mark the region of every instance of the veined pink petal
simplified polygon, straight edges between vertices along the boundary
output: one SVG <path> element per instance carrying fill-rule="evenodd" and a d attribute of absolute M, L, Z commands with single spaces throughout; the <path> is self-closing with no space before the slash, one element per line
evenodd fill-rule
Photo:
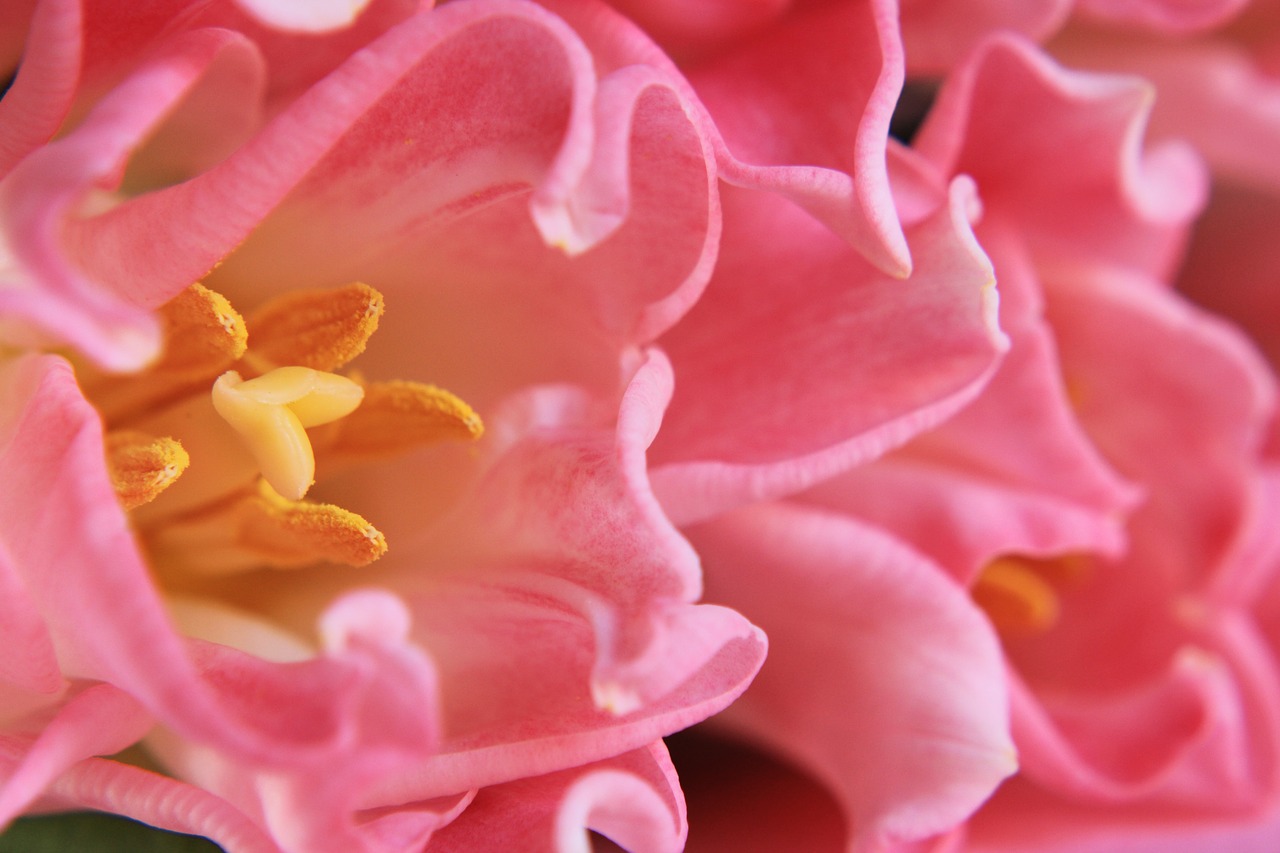
<path fill-rule="evenodd" d="M 715 279 L 690 316 L 659 342 L 670 356 L 679 382 L 651 454 L 655 490 L 676 523 L 687 523 L 752 500 L 797 491 L 852 465 L 872 459 L 941 421 L 973 398 L 990 376 L 1008 342 L 996 326 L 996 296 L 990 264 L 974 240 L 968 221 L 973 187 L 962 180 L 953 186 L 949 201 L 909 231 L 917 266 L 911 279 L 903 283 L 874 270 L 828 230 L 801 211 L 762 194 L 726 193 L 726 237 Z"/>
<path fill-rule="evenodd" d="M 967 173 L 978 183 L 985 210 L 1014 219 L 1040 267 L 1103 263 L 1119 265 L 1166 277 L 1181 245 L 1187 223 L 1201 208 L 1206 195 L 1206 176 L 1197 157 L 1184 146 L 1170 142 L 1144 152 L 1141 139 L 1154 94 L 1149 84 L 1133 78 L 1067 71 L 1055 65 L 1029 45 L 1009 37 L 990 40 L 946 82 L 914 145 L 945 174 Z"/>
<path fill-rule="evenodd" d="M 891 839 L 916 840 L 944 831 L 968 816 L 1017 765 L 1009 734 L 1003 671 L 998 643 L 985 619 L 960 588 L 938 568 L 889 537 L 851 519 L 784 503 L 743 509 L 694 528 L 690 535 L 705 557 L 708 599 L 729 604 L 760 623 L 770 635 L 770 658 L 751 689 L 720 718 L 724 724 L 793 757 L 825 781 L 840 797 L 850 824 L 850 850 L 870 849 Z"/>
<path fill-rule="evenodd" d="M 207 30 L 175 40 L 168 50 L 107 96 L 75 132 L 31 155 L 0 184 L 0 224 L 4 232 L 6 269 L 0 271 L 0 316 L 6 332 L 26 337 L 26 330 L 16 324 L 32 324 L 36 342 L 47 336 L 56 344 L 71 344 L 108 369 L 137 369 L 154 355 L 159 342 L 155 321 L 140 305 L 146 299 L 130 278 L 138 271 L 124 258 L 114 281 L 104 280 L 81 266 L 74 225 L 95 190 L 115 190 L 130 154 L 206 74 L 230 72 L 237 81 L 253 80 L 260 70 L 252 46 L 230 32 Z"/>
<path fill-rule="evenodd" d="M 41 808 L 55 810 L 90 809 L 120 814 L 166 830 L 208 837 L 226 849 L 244 853 L 281 853 L 280 849 L 257 825 L 227 802 L 198 788 L 167 777 L 113 761 L 91 758 L 74 765 L 55 781 L 40 804 Z"/>
<path fill-rule="evenodd" d="M 469 851 L 482 849 L 588 853 L 592 848 L 587 829 L 599 832 L 629 850 L 680 852 L 687 832 L 684 803 L 676 776 L 661 740 L 648 746 L 586 766 L 484 788 L 460 817 L 432 838 L 432 850 Z"/>

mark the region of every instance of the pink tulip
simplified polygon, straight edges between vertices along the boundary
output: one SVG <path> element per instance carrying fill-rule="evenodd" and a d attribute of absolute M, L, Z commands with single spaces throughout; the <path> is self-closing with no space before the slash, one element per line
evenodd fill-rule
<path fill-rule="evenodd" d="M 14 160 L 0 188 L 6 251 L 3 334 L 10 348 L 60 347 L 78 355 L 7 354 L 0 375 L 0 455 L 6 475 L 0 506 L 0 575 L 5 591 L 4 819 L 29 809 L 104 808 L 245 850 L 411 850 L 423 846 L 574 849 L 591 826 L 636 849 L 679 849 L 685 834 L 683 799 L 659 738 L 717 712 L 745 687 L 763 659 L 764 636 L 734 611 L 699 604 L 697 555 L 659 510 L 644 459 L 671 391 L 671 366 L 649 343 L 685 312 L 705 283 L 720 226 L 707 122 L 682 85 L 657 71 L 599 76 L 583 41 L 563 21 L 531 4 L 474 1 L 388 20 L 391 13 L 328 37 L 331 73 L 311 56 L 317 42 L 267 34 L 224 8 L 231 30 L 179 16 L 129 28 L 97 5 L 51 2 L 34 10 L 27 59 L 5 106 L 34 116 L 6 141 Z M 326 377 L 362 349 L 383 308 L 357 383 L 334 377 L 310 398 L 321 408 L 362 383 L 367 420 L 281 414 L 299 360 Z M 439 381 L 482 412 L 487 435 L 475 448 L 436 440 L 480 432 L 468 405 L 419 385 L 406 392 L 426 421 L 398 414 L 400 387 L 377 380 Z M 195 378 L 176 362 L 242 329 L 247 315 L 250 350 Z M 183 442 L 140 445 L 161 459 L 138 484 L 119 471 L 126 428 Z M 296 329 L 312 311 L 362 329 L 355 344 L 313 344 Z M 311 425 L 317 469 L 297 475 L 288 416 Z M 102 758 L 140 740 L 167 776 Z M 200 277 L 208 288 L 188 314 L 165 304 Z M 294 502 L 316 477 L 315 498 L 342 508 Z M 329 290 L 359 277 L 378 290 Z M 366 295 L 352 314 L 336 293 Z M 84 115 L 50 142 L 67 113 Z M 260 467 L 276 494 L 254 485 Z M 649 166 L 630 179 L 628 157 Z"/>

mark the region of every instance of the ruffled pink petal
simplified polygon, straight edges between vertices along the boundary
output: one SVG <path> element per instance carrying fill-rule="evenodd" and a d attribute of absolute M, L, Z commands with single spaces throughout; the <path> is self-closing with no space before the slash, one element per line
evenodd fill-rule
<path fill-rule="evenodd" d="M 1124 521 L 1139 499 L 1141 491 L 1120 479 L 1104 461 L 1077 422 L 1062 377 L 1052 333 L 1045 322 L 1039 281 L 1015 236 L 994 221 L 978 230 L 995 263 L 1001 298 L 1001 324 L 1012 344 L 991 382 L 976 400 L 937 428 L 922 434 L 891 455 L 814 488 L 802 500 L 870 520 L 937 561 L 966 586 L 984 565 L 1002 553 L 1055 555 L 1070 552 L 1093 552 L 1118 556 L 1125 544 Z"/>
<path fill-rule="evenodd" d="M 210 838 L 227 850 L 239 853 L 281 853 L 281 849 L 249 818 L 225 801 L 200 789 L 170 778 L 117 762 L 90 758 L 73 765 L 53 783 L 39 805 L 44 810 L 89 809 L 123 815 L 162 829 Z"/>
<path fill-rule="evenodd" d="M 1122 26 L 1146 28 L 1161 34 L 1180 35 L 1213 27 L 1231 19 L 1248 4 L 1250 0 L 1078 0 L 1077 9 L 1086 16 Z"/>
<path fill-rule="evenodd" d="M 596 663 L 596 628 L 582 606 L 583 594 L 566 583 L 524 571 L 500 572 L 493 568 L 483 573 L 428 584 L 420 582 L 420 593 L 404 596 L 414 614 L 414 638 L 430 653 L 440 672 L 443 729 L 447 735 L 438 755 L 370 790 L 366 805 L 426 799 L 578 766 L 634 749 L 701 720 L 724 708 L 743 691 L 764 658 L 764 637 L 742 618 L 720 607 L 685 605 L 672 609 L 687 631 L 709 633 L 707 625 L 718 631 L 716 653 L 704 661 L 702 648 L 694 649 L 695 669 L 673 649 L 666 662 L 673 670 L 689 672 L 682 683 L 633 710 L 602 708 L 589 688 Z"/>
<path fill-rule="evenodd" d="M 676 776 L 661 740 L 648 746 L 586 766 L 482 789 L 462 816 L 432 838 L 432 850 L 451 851 L 495 850 L 554 851 L 561 853 L 588 853 L 592 848 L 588 830 L 600 833 L 628 850 L 682 851 L 687 830 L 684 802 Z"/>
<path fill-rule="evenodd" d="M 980 42 L 997 31 L 1012 32 L 1038 42 L 1055 32 L 1066 19 L 1073 5 L 1072 0 L 1023 0 L 1017 3 L 1008 3 L 1001 0 L 902 0 L 901 25 L 908 71 L 912 74 L 925 75 L 945 73 L 965 59 Z"/>
<path fill-rule="evenodd" d="M 851 849 L 869 849 L 890 839 L 917 840 L 945 830 L 967 817 L 1017 765 L 1009 734 L 1003 671 L 998 643 L 985 619 L 960 588 L 933 565 L 886 536 L 847 518 L 783 504 L 747 508 L 692 529 L 691 536 L 705 559 L 709 600 L 723 602 L 756 619 L 770 635 L 770 658 L 751 690 L 721 718 L 726 726 L 794 757 L 826 782 L 840 798 L 850 824 Z"/>
<path fill-rule="evenodd" d="M 777 193 L 803 207 L 863 253 L 877 267 L 899 278 L 911 273 L 913 261 L 894 207 L 884 159 L 889 122 L 903 82 L 903 56 L 893 4 L 876 2 L 832 5 L 797 14 L 690 71 L 690 78 L 722 136 L 721 178 L 734 185 Z"/>
<path fill-rule="evenodd" d="M 436 674 L 432 664 L 408 639 L 412 620 L 403 603 L 389 592 L 369 589 L 347 592 L 321 615 L 319 628 L 327 661 L 344 667 L 355 676 L 356 685 L 333 695 L 340 733 L 322 761 L 279 767 L 248 761 L 234 752 L 162 734 L 148 742 L 166 764 L 181 777 L 222 796 L 269 828 L 274 839 L 286 849 L 322 852 L 416 850 L 436 827 L 447 821 L 457 801 L 408 805 L 396 816 L 366 811 L 365 794 L 369 787 L 384 778 L 428 759 L 439 741 Z M 284 699 L 272 692 L 271 666 L 227 648 L 210 645 L 196 648 L 204 674 L 211 682 L 231 685 L 266 704 Z"/>
<path fill-rule="evenodd" d="M 130 279 L 137 273 L 125 260 L 116 281 L 106 281 L 82 267 L 75 225 L 94 191 L 116 189 L 130 153 L 165 120 L 166 114 L 208 74 L 226 74 L 238 82 L 255 79 L 258 58 L 246 41 L 228 32 L 208 30 L 182 37 L 106 97 L 75 132 L 29 156 L 0 186 L 0 214 L 9 262 L 0 291 L 0 328 L 20 344 L 46 341 L 74 345 L 103 366 L 118 370 L 136 369 L 153 356 L 160 342 L 155 321 L 142 307 L 145 289 Z"/>
<path fill-rule="evenodd" d="M 1121 275 L 1100 273 L 1049 283 L 1049 314 L 1061 347 L 1063 368 L 1082 425 L 1121 474 L 1143 484 L 1150 496 L 1131 524 L 1133 554 L 1156 575 L 1183 583 L 1215 577 L 1231 565 L 1228 558 L 1252 532 L 1250 515 L 1257 487 L 1253 479 L 1266 428 L 1276 407 L 1276 382 L 1255 350 L 1237 330 L 1145 281 Z"/>
<path fill-rule="evenodd" d="M 990 376 L 1007 341 L 996 325 L 996 297 L 991 268 L 968 227 L 972 187 L 962 180 L 953 186 L 949 202 L 908 232 L 917 266 L 911 279 L 903 283 L 875 271 L 841 241 L 801 211 L 760 194 L 726 193 L 726 241 L 714 281 L 695 310 L 660 343 L 670 356 L 678 379 L 672 403 L 651 453 L 655 491 L 677 523 L 685 523 L 755 499 L 792 492 L 880 454 L 939 422 L 973 398 Z"/>
<path fill-rule="evenodd" d="M 1065 798 L 1081 803 L 1108 804 L 1121 816 L 1157 824 L 1185 819 L 1192 814 L 1261 814 L 1274 805 L 1277 776 L 1277 724 L 1280 719 L 1280 693 L 1274 681 L 1274 660 L 1242 614 L 1213 613 L 1197 637 L 1191 637 L 1155 678 L 1126 690 L 1102 694 L 1050 694 L 1039 700 L 1014 677 L 1014 732 L 1027 778 Z"/>
<path fill-rule="evenodd" d="M 90 756 L 115 753 L 138 741 L 153 724 L 151 716 L 127 694 L 109 684 L 94 684 L 86 687 L 60 706 L 29 744 L 13 736 L 3 736 L 3 750 L 14 759 L 0 788 L 0 825 L 5 825 L 40 797 L 47 787 L 68 768 Z"/>
<path fill-rule="evenodd" d="M 53 136 L 70 107 L 77 81 L 81 51 L 78 37 L 81 20 L 80 3 L 76 0 L 44 0 L 39 3 L 7 2 L 0 18 L 8 47 L 16 39 L 18 51 L 12 57 L 15 62 L 21 56 L 22 61 L 12 85 L 0 101 L 0 178 L 4 177 L 26 155 Z M 25 45 L 18 31 L 29 26 L 25 33 Z M 30 16 L 29 21 L 21 20 L 23 10 Z"/>
<path fill-rule="evenodd" d="M 946 174 L 966 173 L 976 180 L 986 211 L 1016 221 L 1038 265 L 1071 266 L 1097 262 L 1112 263 L 1164 277 L 1177 257 L 1186 224 L 1201 208 L 1206 194 L 1206 177 L 1197 157 L 1184 146 L 1170 142 L 1143 152 L 1142 134 L 1152 102 L 1150 85 L 1135 79 L 1067 71 L 1055 65 L 1024 41 L 1001 37 L 989 42 L 946 82 L 914 145 Z"/>

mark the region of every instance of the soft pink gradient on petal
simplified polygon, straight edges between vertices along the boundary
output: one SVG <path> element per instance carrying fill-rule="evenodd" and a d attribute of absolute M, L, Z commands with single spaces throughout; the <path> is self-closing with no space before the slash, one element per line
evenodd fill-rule
<path fill-rule="evenodd" d="M 543 776 L 528 778 L 482 789 L 463 815 L 433 837 L 431 850 L 466 851 L 482 849 L 587 853 L 593 848 L 587 830 L 598 832 L 630 850 L 676 853 L 683 848 L 687 829 L 683 796 L 665 748 L 660 741 L 613 758 Z"/>
<path fill-rule="evenodd" d="M 1211 28 L 1231 19 L 1248 4 L 1250 0 L 1078 0 L 1077 8 L 1082 14 L 1116 25 L 1149 29 L 1161 34 L 1180 35 Z"/>
<path fill-rule="evenodd" d="M 34 5 L 26 35 L 21 65 L 11 86 L 0 101 L 0 178 L 4 177 L 26 155 L 53 136 L 69 109 L 77 81 L 80 47 L 78 41 L 81 13 L 79 0 L 45 0 Z M 5 3 L 5 16 L 21 11 L 23 3 Z M 15 22 L 5 19 L 5 24 L 16 29 Z"/>
<path fill-rule="evenodd" d="M 714 281 L 687 320 L 661 340 L 679 378 L 673 400 L 651 455 L 656 493 L 677 523 L 688 523 L 752 500 L 788 493 L 879 455 L 945 418 L 973 398 L 990 376 L 1007 344 L 995 321 L 997 301 L 990 264 L 974 240 L 968 221 L 973 187 L 961 179 L 952 188 L 949 201 L 909 231 L 916 258 L 915 274 L 904 283 L 877 272 L 841 241 L 800 210 L 758 193 L 726 192 L 726 241 Z"/>
<path fill-rule="evenodd" d="M 723 724 L 795 757 L 838 792 L 851 826 L 851 849 L 870 849 L 890 839 L 916 840 L 946 830 L 969 815 L 1018 764 L 1009 737 L 1003 670 L 995 634 L 961 587 L 925 559 L 881 533 L 846 517 L 775 503 L 741 510 L 692 529 L 691 537 L 706 559 L 708 599 L 731 605 L 758 621 L 772 637 L 770 658 L 750 691 L 721 717 Z"/>
<path fill-rule="evenodd" d="M 1002 0 L 902 0 L 901 25 L 908 73 L 921 75 L 942 74 L 961 63 L 982 40 L 998 31 L 1015 32 L 1037 43 L 1052 34 L 1064 23 L 1072 8 L 1073 0 L 1022 0 L 1013 4 Z"/>

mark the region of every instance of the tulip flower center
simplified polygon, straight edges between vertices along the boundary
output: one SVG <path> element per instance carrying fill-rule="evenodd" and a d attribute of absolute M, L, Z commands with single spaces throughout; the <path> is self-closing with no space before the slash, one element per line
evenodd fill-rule
<path fill-rule="evenodd" d="M 1007 556 L 994 560 L 983 569 L 971 588 L 971 597 L 987 614 L 998 631 L 1004 636 L 1022 636 L 1043 633 L 1057 625 L 1061 610 L 1061 594 L 1066 587 L 1078 583 L 1087 570 L 1087 563 L 1076 555 L 1047 560 Z"/>
<path fill-rule="evenodd" d="M 483 430 L 480 420 L 464 402 L 440 388 L 413 382 L 369 382 L 337 372 L 363 351 L 384 309 L 382 295 L 366 284 L 291 293 L 271 301 L 245 320 L 225 298 L 197 283 L 160 310 L 166 342 L 159 360 L 144 372 L 126 377 L 86 375 L 85 390 L 103 415 L 107 427 L 106 456 L 113 484 L 157 570 L 180 577 L 217 576 L 265 568 L 291 568 L 325 562 L 359 566 L 374 561 L 388 550 L 383 534 L 360 515 L 335 505 L 304 500 L 316 478 L 318 456 L 331 471 L 442 440 L 479 438 Z"/>

